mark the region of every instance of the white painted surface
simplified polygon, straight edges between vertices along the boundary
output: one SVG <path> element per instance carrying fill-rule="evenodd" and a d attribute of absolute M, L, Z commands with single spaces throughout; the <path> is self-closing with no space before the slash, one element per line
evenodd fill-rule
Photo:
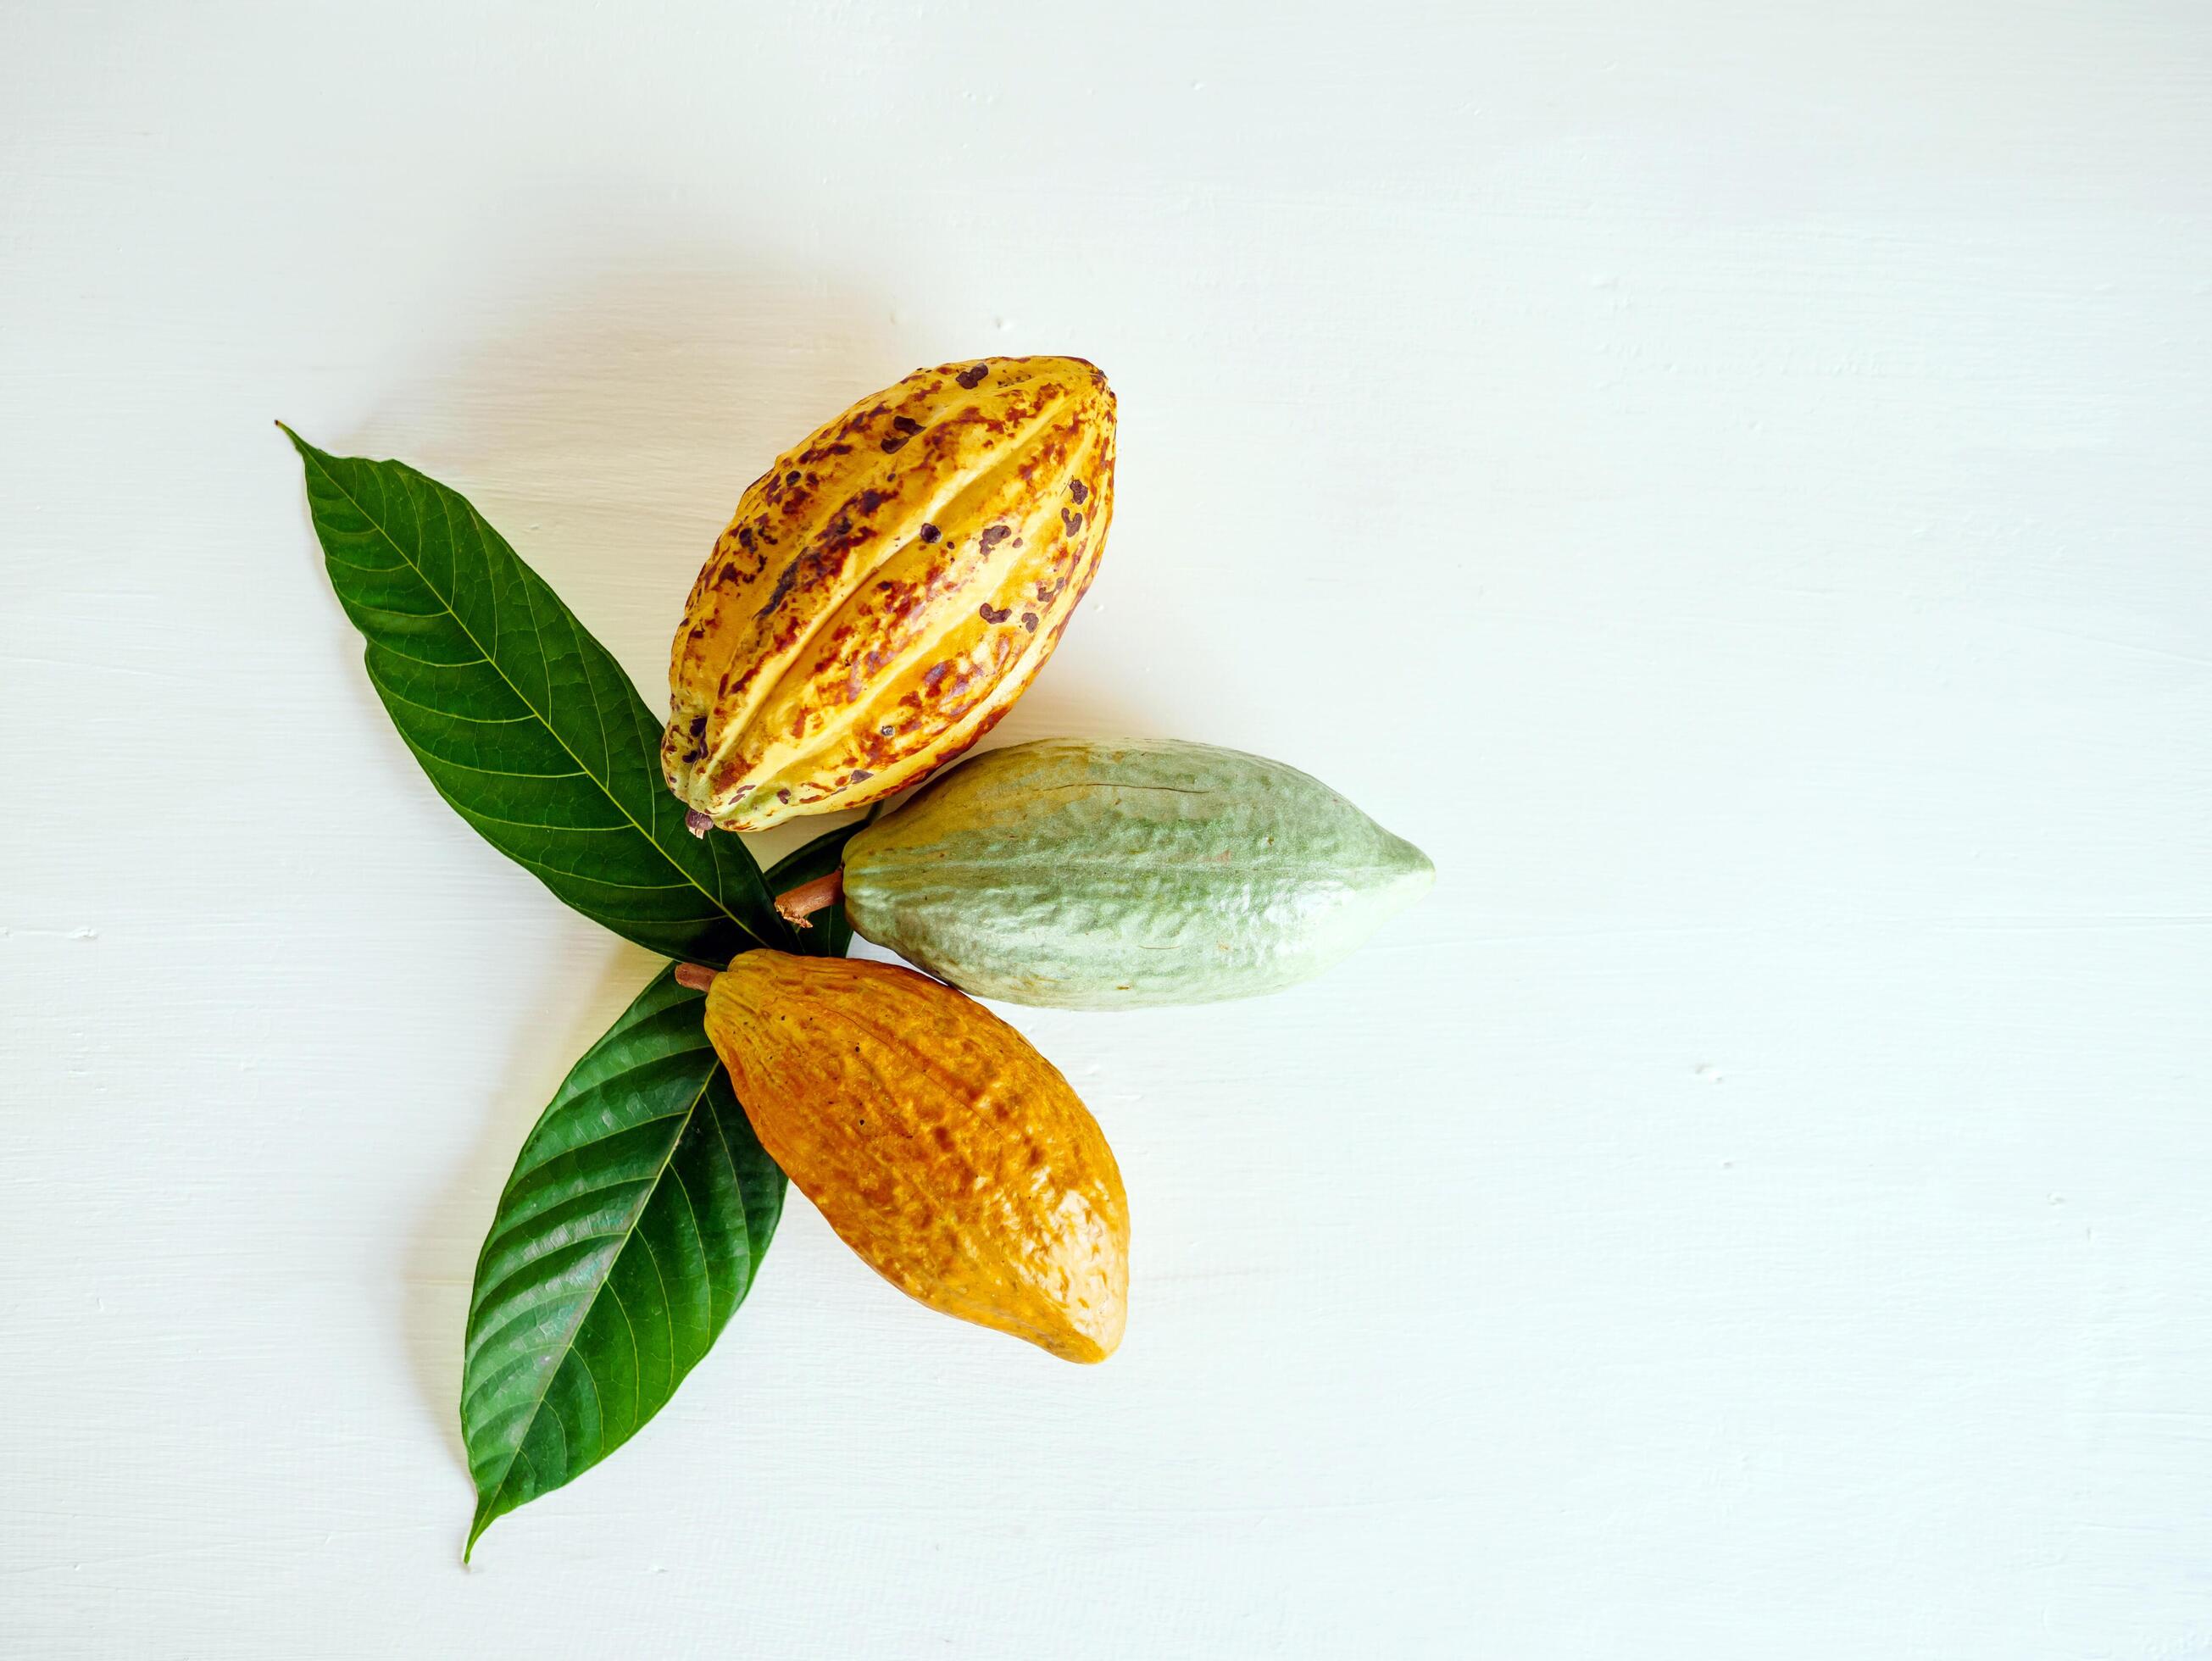
<path fill-rule="evenodd" d="M 1903 4 L 481 6 L 13 6 L 0 22 L 0 704 L 9 771 L 1 838 L 0 1652 L 41 1658 L 386 1656 L 2172 1658 L 2212 1653 L 2212 16 L 2194 1 Z M 495 1527 L 466 1574 L 454 1409 L 467 1275 L 511 1155 L 560 1074 L 650 970 L 477 843 L 420 780 L 376 706 L 319 567 L 278 415 L 333 449 L 403 455 L 470 493 L 653 690 L 684 589 L 741 489 L 783 441 L 917 363 L 1030 350 L 1092 356 L 1121 394 L 1121 506 L 1101 581 L 1006 737 L 1132 729 L 1228 742 L 1309 766 L 1433 853 L 1441 884 L 1405 937 L 1296 995 L 1200 1013 L 1016 1016 L 1086 1092 L 1121 1151 L 1139 1228 L 1130 1339 L 1110 1366 L 1081 1372 L 906 1305 L 795 1202 L 755 1297 L 669 1412 L 605 1467 Z"/>

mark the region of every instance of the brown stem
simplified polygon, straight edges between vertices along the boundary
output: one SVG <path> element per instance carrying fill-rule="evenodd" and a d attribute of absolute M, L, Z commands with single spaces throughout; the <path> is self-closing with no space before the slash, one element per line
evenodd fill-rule
<path fill-rule="evenodd" d="M 808 929 L 812 926 L 806 919 L 813 913 L 836 903 L 843 894 L 843 875 L 841 868 L 796 887 L 776 897 L 775 904 L 779 913 L 797 928 Z"/>
<path fill-rule="evenodd" d="M 690 989 L 703 991 L 708 990 L 718 972 L 714 970 L 702 965 L 688 964 L 679 964 L 675 970 L 674 978 L 678 984 Z"/>

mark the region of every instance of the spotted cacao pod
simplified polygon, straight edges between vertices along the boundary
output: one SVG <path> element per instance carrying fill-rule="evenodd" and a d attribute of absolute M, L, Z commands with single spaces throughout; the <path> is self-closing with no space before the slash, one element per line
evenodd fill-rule
<path fill-rule="evenodd" d="M 1071 1361 L 1101 1361 L 1117 1347 L 1125 1325 L 1128 1214 L 1121 1174 L 1100 1129 L 1058 1070 L 1006 1023 L 959 992 L 903 967 L 863 960 L 809 958 L 763 950 L 744 952 L 708 982 L 705 1028 L 763 1147 L 849 1246 L 887 1280 L 930 1308 L 1024 1339 Z M 681 977 L 696 985 L 708 971 L 686 967 Z"/>
<path fill-rule="evenodd" d="M 781 457 L 746 493 L 695 584 L 673 646 L 664 766 L 671 788 L 696 813 L 695 825 L 754 831 L 795 816 L 856 807 L 914 783 L 968 749 L 1005 714 L 1048 658 L 1097 569 L 1111 516 L 1115 402 L 1102 372 L 1079 358 L 991 358 L 920 371 L 849 410 Z"/>

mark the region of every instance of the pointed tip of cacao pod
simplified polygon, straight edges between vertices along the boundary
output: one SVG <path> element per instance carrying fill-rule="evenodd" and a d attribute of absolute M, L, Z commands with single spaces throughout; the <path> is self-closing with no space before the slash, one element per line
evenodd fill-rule
<path fill-rule="evenodd" d="M 713 826 L 713 819 L 702 810 L 692 808 L 687 811 L 684 819 L 685 828 L 696 837 L 703 839 Z"/>
<path fill-rule="evenodd" d="M 1091 1320 L 1080 1325 L 1072 1319 L 1066 1331 L 1054 1335 L 1049 1342 L 1038 1341 L 1039 1346 L 1058 1359 L 1079 1365 L 1096 1366 L 1109 1359 L 1120 1348 L 1126 1323 L 1126 1305 L 1117 1302 L 1108 1311 L 1093 1312 Z"/>

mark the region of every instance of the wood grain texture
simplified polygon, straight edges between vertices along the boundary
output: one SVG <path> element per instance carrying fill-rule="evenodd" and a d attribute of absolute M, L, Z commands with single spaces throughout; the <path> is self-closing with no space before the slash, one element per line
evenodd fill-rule
<path fill-rule="evenodd" d="M 0 1652 L 28 1655 L 1034 1656 L 1301 1656 L 2171 1661 L 2212 1641 L 2212 23 L 2183 0 L 1784 5 L 854 6 L 386 5 L 365 13 L 222 1 L 7 9 L 0 27 L 0 712 L 10 766 L 0 835 Z M 466 833 L 390 729 L 323 570 L 279 417 L 336 453 L 399 456 L 466 494 L 657 698 L 675 615 L 744 486 L 794 437 L 918 364 L 1078 352 L 1111 375 L 1121 411 L 1113 552 L 1049 667 L 993 741 L 1086 732 L 1193 737 L 1305 767 L 1435 858 L 1437 887 L 1391 940 L 1315 984 L 1243 1006 L 1112 1014 L 1007 1011 L 1097 1114 L 1140 1220 L 1127 1341 L 1109 1366 L 1078 1370 L 891 1298 L 795 1197 L 757 1289 L 669 1409 L 601 1468 L 505 1520 L 460 1571 L 471 1489 L 453 1428 L 471 1267 L 525 1132 L 652 968 Z"/>

